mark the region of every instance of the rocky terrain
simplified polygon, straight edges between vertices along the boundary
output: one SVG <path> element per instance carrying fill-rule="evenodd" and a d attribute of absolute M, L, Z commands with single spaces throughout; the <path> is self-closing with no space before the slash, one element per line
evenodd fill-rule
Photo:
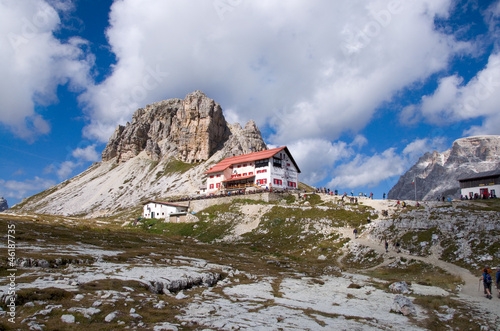
<path fill-rule="evenodd" d="M 6 199 L 2 197 L 0 197 L 0 212 L 8 209 L 9 207 Z"/>
<path fill-rule="evenodd" d="M 8 277 L 2 279 L 2 327 L 8 329 L 59 330 L 107 329 L 194 330 L 277 329 L 298 330 L 339 329 L 378 330 L 495 330 L 500 320 L 499 298 L 487 300 L 478 286 L 481 266 L 500 266 L 498 226 L 500 201 L 434 202 L 400 208 L 395 201 L 360 198 L 360 204 L 343 203 L 340 197 L 321 194 L 307 194 L 305 198 L 283 193 L 273 200 L 247 196 L 211 199 L 209 204 L 195 206 L 197 223 L 176 224 L 153 220 L 135 221 L 115 218 L 85 219 L 59 216 L 0 214 L 0 222 L 4 228 L 15 226 L 16 246 L 16 316 L 14 325 L 8 323 Z M 3 238 L 2 249 L 7 249 L 7 238 Z M 385 239 L 390 245 L 387 253 L 384 247 Z M 357 238 L 353 234 L 354 227 L 359 230 Z"/>
<path fill-rule="evenodd" d="M 12 210 L 62 215 L 84 215 L 91 217 L 110 215 L 129 210 L 148 200 L 158 200 L 176 196 L 194 195 L 203 183 L 205 171 L 212 165 L 229 156 L 244 154 L 267 149 L 260 132 L 253 121 L 248 122 L 244 127 L 226 122 L 219 104 L 198 90 L 187 95 L 184 100 L 178 99 L 171 99 L 149 105 L 136 111 L 131 122 L 124 126 L 118 126 L 108 143 L 102 154 L 102 161 L 94 164 L 84 172 L 47 190 L 29 198 L 14 206 Z"/>
<path fill-rule="evenodd" d="M 500 169 L 500 136 L 496 135 L 489 136 L 476 136 L 459 139 L 454 142 L 452 148 L 441 153 L 436 151 L 424 154 L 399 180 L 397 184 L 388 192 L 388 199 L 415 200 L 415 185 L 416 187 L 416 200 L 435 200 L 442 197 L 451 198 L 460 198 L 460 191 L 458 178 L 481 172 L 490 171 Z M 415 179 L 416 183 L 412 184 Z"/>

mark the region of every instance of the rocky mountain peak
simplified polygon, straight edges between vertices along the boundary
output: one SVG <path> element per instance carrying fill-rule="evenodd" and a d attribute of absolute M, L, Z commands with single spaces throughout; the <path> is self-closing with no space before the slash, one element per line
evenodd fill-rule
<path fill-rule="evenodd" d="M 6 199 L 2 197 L 0 197 L 0 212 L 5 210 L 9 209 L 9 207 Z"/>
<path fill-rule="evenodd" d="M 388 192 L 388 199 L 403 199 L 412 200 L 416 198 L 419 200 L 432 200 L 443 197 L 450 198 L 460 198 L 460 191 L 458 178 L 476 173 L 500 169 L 500 136 L 496 135 L 486 135 L 462 138 L 455 141 L 450 149 L 441 153 L 436 151 L 426 153 L 401 177 L 396 185 Z M 414 184 L 411 183 L 415 180 Z"/>
<path fill-rule="evenodd" d="M 183 162 L 190 163 L 205 161 L 225 142 L 230 135 L 230 131 L 223 115 L 220 105 L 200 91 L 196 91 L 186 95 L 185 100 L 179 99 L 171 99 L 158 102 L 136 110 L 132 118 L 132 122 L 123 126 L 119 125 L 110 139 L 102 154 L 102 160 L 106 161 L 116 158 L 117 163 L 122 163 L 136 156 L 143 151 L 153 160 L 159 160 L 167 156 L 172 156 Z"/>

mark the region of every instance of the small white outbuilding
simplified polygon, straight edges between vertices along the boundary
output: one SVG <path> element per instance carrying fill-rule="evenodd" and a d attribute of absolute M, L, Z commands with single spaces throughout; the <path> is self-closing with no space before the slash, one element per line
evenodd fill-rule
<path fill-rule="evenodd" d="M 188 211 L 188 206 L 181 205 L 168 202 L 156 201 L 149 201 L 144 205 L 143 212 L 143 218 L 152 218 L 169 220 L 170 216 L 174 216 L 186 215 Z"/>

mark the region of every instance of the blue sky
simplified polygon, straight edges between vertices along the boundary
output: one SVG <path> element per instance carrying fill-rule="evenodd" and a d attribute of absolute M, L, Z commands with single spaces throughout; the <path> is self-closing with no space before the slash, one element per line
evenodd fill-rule
<path fill-rule="evenodd" d="M 228 121 L 244 124 L 251 119 L 255 120 L 269 146 L 288 146 L 302 170 L 301 180 L 310 184 L 350 192 L 373 192 L 378 198 L 396 183 L 399 177 L 427 151 L 449 149 L 454 140 L 471 135 L 500 134 L 500 102 L 499 1 L 397 0 L 308 1 L 230 0 L 131 0 L 109 1 L 87 0 L 5 0 L 0 3 L 0 194 L 12 205 L 83 171 L 92 163 L 100 161 L 100 154 L 117 124 L 129 122 L 135 109 L 167 98 L 181 98 L 195 90 L 201 90 L 220 104 Z"/>

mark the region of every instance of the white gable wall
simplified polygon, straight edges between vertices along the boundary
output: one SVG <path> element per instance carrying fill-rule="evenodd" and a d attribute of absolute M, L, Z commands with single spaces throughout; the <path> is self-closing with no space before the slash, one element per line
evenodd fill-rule
<path fill-rule="evenodd" d="M 186 212 L 188 207 L 181 207 L 164 204 L 156 202 L 150 202 L 144 206 L 143 211 L 143 218 L 153 218 L 160 219 L 160 218 L 164 219 L 168 218 L 170 214 L 182 212 Z"/>

